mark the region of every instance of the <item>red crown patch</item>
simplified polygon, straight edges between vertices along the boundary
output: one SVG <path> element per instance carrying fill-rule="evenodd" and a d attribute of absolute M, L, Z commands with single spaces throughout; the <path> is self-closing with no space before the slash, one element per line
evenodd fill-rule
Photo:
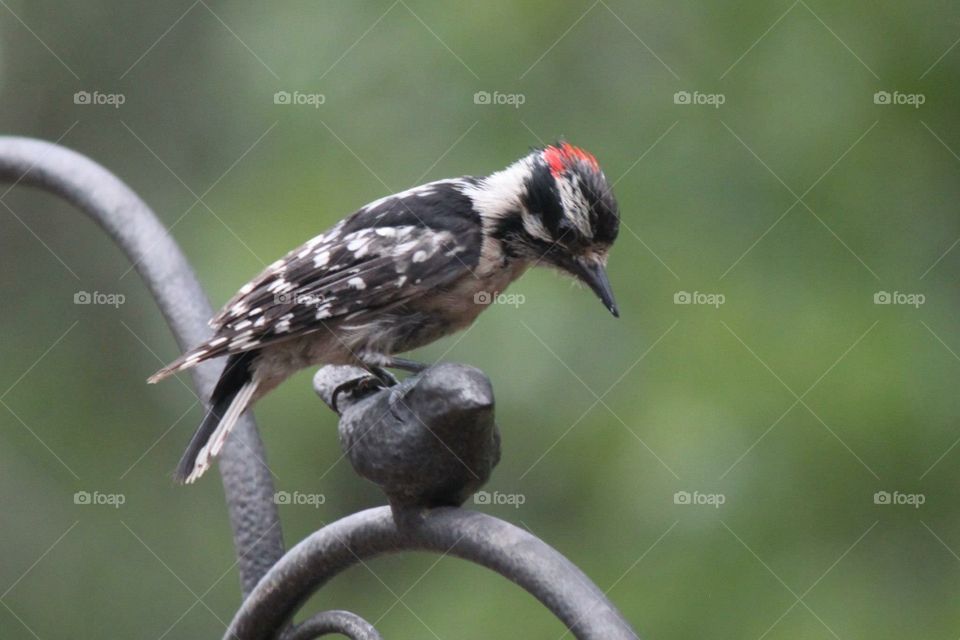
<path fill-rule="evenodd" d="M 599 164 L 593 155 L 583 150 L 565 142 L 556 147 L 552 145 L 545 148 L 543 152 L 543 157 L 550 168 L 552 175 L 557 176 L 576 162 L 583 162 L 595 170 L 599 171 Z"/>

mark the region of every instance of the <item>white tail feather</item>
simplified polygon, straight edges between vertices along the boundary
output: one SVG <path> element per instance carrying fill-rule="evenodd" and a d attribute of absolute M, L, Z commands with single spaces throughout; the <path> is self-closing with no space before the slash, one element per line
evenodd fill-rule
<path fill-rule="evenodd" d="M 255 378 L 243 385 L 222 417 L 217 427 L 207 442 L 198 453 L 192 471 L 185 481 L 189 484 L 197 480 L 209 468 L 211 459 L 219 454 L 229 434 L 240 417 L 247 408 L 259 385 L 259 381 Z"/>

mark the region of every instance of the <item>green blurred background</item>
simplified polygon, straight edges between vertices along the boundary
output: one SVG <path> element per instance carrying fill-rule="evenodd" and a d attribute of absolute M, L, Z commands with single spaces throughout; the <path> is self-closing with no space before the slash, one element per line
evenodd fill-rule
<path fill-rule="evenodd" d="M 426 180 L 496 171 L 537 145 L 562 136 L 594 152 L 615 184 L 624 224 L 609 266 L 623 315 L 613 320 L 592 295 L 545 271 L 531 272 L 511 288 L 525 303 L 491 307 L 470 332 L 435 344 L 415 357 L 466 362 L 485 369 L 495 385 L 505 455 L 488 488 L 524 504 L 470 505 L 529 528 L 578 564 L 648 638 L 956 638 L 960 633 L 960 479 L 958 278 L 960 271 L 959 5 L 954 2 L 514 2 L 184 1 L 151 3 L 0 1 L 0 122 L 3 132 L 60 141 L 113 169 L 153 207 L 187 254 L 216 307 L 267 263 L 370 200 Z M 221 486 L 215 474 L 188 488 L 173 486 L 169 475 L 202 412 L 184 383 L 147 386 L 143 380 L 179 350 L 135 272 L 97 228 L 58 200 L 20 186 L 0 198 L 0 354 L 0 627 L 3 638 L 218 638 L 238 604 L 239 589 Z M 564 628 L 529 596 L 490 572 L 454 559 L 415 555 L 382 559 L 341 576 L 305 609 L 348 608 L 374 621 L 387 638 L 560 638 Z M 316 399 L 305 371 L 256 407 L 278 490 L 325 496 L 322 506 L 281 506 L 288 545 L 335 519 L 384 500 L 340 458 L 333 415 Z M 123 294 L 120 307 L 73 304 L 78 291 Z M 122 507 L 74 504 L 77 491 L 123 495 Z M 79 92 L 123 95 L 122 106 L 74 103 Z M 276 91 L 323 96 L 323 105 L 274 103 Z M 923 304 L 874 304 L 878 292 L 895 292 Z M 724 304 L 675 304 L 688 291 Z M 923 505 L 876 504 L 876 491 Z"/>

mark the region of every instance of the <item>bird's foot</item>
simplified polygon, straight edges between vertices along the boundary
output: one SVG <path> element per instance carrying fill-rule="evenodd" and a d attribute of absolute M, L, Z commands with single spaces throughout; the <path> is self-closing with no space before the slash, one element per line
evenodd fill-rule
<path fill-rule="evenodd" d="M 373 376 L 365 376 L 347 381 L 335 387 L 331 395 L 331 406 L 336 413 L 340 414 L 338 403 L 340 394 L 345 392 L 354 400 L 361 398 L 376 391 L 393 385 L 397 383 L 396 379 L 387 372 L 383 372 L 389 377 L 385 380 L 375 373 Z"/>

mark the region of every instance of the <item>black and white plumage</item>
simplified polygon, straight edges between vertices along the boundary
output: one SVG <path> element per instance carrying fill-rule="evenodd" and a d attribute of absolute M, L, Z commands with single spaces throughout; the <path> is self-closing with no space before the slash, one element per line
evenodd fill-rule
<path fill-rule="evenodd" d="M 617 203 L 594 157 L 566 142 L 536 150 L 503 170 L 487 176 L 439 180 L 372 202 L 275 262 L 241 289 L 210 322 L 216 335 L 156 373 L 150 383 L 214 357 L 228 356 L 227 364 L 211 398 L 209 409 L 176 470 L 176 479 L 189 483 L 200 477 L 220 451 L 235 422 L 247 408 L 297 370 L 317 364 L 358 364 L 379 373 L 384 366 L 418 371 L 423 365 L 393 357 L 467 327 L 486 306 L 529 267 L 541 263 L 572 275 L 592 288 L 615 316 L 618 312 L 605 271 L 608 252 L 618 234 L 619 218 Z"/>

